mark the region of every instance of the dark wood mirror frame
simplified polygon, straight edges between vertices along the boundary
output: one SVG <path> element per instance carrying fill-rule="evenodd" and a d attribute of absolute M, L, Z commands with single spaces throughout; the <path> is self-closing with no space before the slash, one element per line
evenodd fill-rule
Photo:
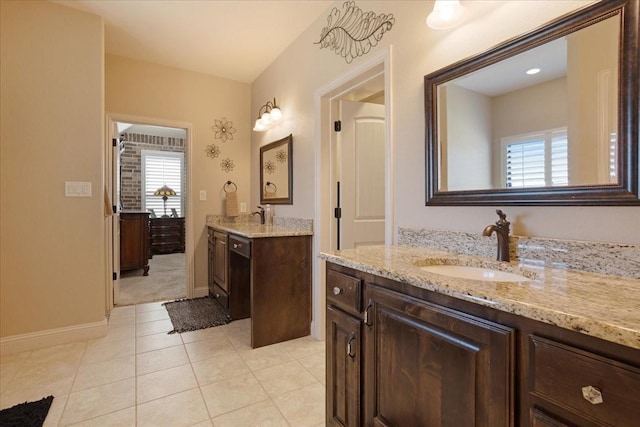
<path fill-rule="evenodd" d="M 639 33 L 640 10 L 639 0 L 612 0 L 600 2 L 561 17 L 529 33 L 507 41 L 481 54 L 458 62 L 425 76 L 426 172 L 426 206 L 462 205 L 466 206 L 497 205 L 640 205 L 640 179 L 638 171 L 640 144 L 639 126 L 640 104 L 640 54 Z M 576 186 L 544 188 L 473 190 L 469 191 L 439 191 L 439 166 L 437 112 L 437 89 L 439 85 L 545 43 L 549 41 L 613 16 L 621 13 L 619 69 L 618 130 L 618 169 L 620 173 L 619 183 L 610 185 Z"/>
<path fill-rule="evenodd" d="M 274 204 L 289 205 L 293 204 L 293 169 L 292 164 L 293 160 L 292 153 L 292 136 L 291 134 L 286 137 L 261 147 L 260 148 L 260 204 Z M 287 197 L 275 197 L 265 198 L 265 186 L 269 181 L 265 179 L 264 160 L 264 153 L 281 146 L 286 146 L 287 158 Z"/>

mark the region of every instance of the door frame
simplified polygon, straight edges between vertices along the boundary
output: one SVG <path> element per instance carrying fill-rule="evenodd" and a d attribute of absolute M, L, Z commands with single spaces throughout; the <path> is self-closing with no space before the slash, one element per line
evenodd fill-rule
<path fill-rule="evenodd" d="M 314 188 L 315 200 L 313 253 L 317 254 L 335 249 L 336 243 L 333 207 L 335 207 L 336 191 L 333 184 L 336 173 L 336 146 L 333 122 L 337 116 L 335 102 L 369 80 L 384 75 L 385 109 L 385 245 L 393 244 L 394 236 L 394 150 L 392 131 L 393 120 L 392 113 L 392 104 L 393 96 L 391 88 L 392 74 L 391 66 L 392 56 L 392 45 L 366 58 L 358 65 L 315 91 L 314 96 L 315 127 L 314 132 L 314 149 L 315 167 Z M 325 339 L 325 314 L 326 304 L 325 281 L 325 262 L 316 256 L 313 261 L 313 271 L 312 320 L 311 331 L 313 336 L 319 339 Z"/>
<path fill-rule="evenodd" d="M 185 266 L 186 278 L 185 285 L 187 298 L 193 298 L 195 294 L 194 243 L 192 219 L 193 213 L 192 186 L 192 123 L 130 115 L 112 112 L 106 112 L 106 124 L 107 134 L 104 173 L 107 194 L 112 195 L 113 191 L 112 185 L 113 179 L 113 164 L 111 156 L 112 144 L 112 139 L 120 136 L 114 134 L 114 123 L 119 122 L 177 128 L 185 129 L 186 133 L 185 161 L 186 165 L 185 171 L 186 181 L 184 188 L 185 194 Z M 112 242 L 113 225 L 108 221 L 105 252 L 107 265 L 106 272 L 106 296 L 107 312 L 111 311 L 114 306 L 113 294 L 114 290 L 111 264 L 114 250 Z M 118 202 L 111 200 L 112 205 Z"/>

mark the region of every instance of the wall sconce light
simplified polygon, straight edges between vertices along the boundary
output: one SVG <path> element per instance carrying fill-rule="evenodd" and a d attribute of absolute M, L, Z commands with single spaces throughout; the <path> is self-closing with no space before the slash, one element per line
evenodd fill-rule
<path fill-rule="evenodd" d="M 154 193 L 155 196 L 162 196 L 164 207 L 164 213 L 162 217 L 164 218 L 169 217 L 166 213 L 166 203 L 169 195 L 170 196 L 176 196 L 177 194 L 175 191 L 166 185 L 164 185 L 164 186 L 156 190 Z"/>
<path fill-rule="evenodd" d="M 258 132 L 266 130 L 269 126 L 275 122 L 279 121 L 282 117 L 282 113 L 280 109 L 276 104 L 276 100 L 274 97 L 273 101 L 267 101 L 264 105 L 260 107 L 257 120 L 256 121 L 253 130 Z"/>
<path fill-rule="evenodd" d="M 434 6 L 433 10 L 428 16 L 426 22 L 429 27 L 433 29 L 445 29 L 453 27 L 459 23 L 460 23 L 464 14 L 464 7 L 461 5 L 459 0 L 436 0 Z"/>

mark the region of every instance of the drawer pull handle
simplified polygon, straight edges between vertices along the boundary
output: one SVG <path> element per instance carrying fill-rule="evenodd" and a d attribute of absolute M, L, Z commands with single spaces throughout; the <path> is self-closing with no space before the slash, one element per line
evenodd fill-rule
<path fill-rule="evenodd" d="M 334 287 L 333 290 L 334 295 L 339 295 L 342 291 L 343 290 L 338 287 Z"/>
<path fill-rule="evenodd" d="M 368 326 L 372 326 L 372 325 L 369 320 L 369 310 L 372 306 L 372 301 L 370 300 L 369 299 L 367 307 L 365 308 L 363 317 L 364 323 Z"/>
<path fill-rule="evenodd" d="M 594 405 L 603 403 L 603 397 L 601 391 L 595 387 L 591 386 L 582 387 L 582 394 L 585 400 L 589 402 Z"/>
<path fill-rule="evenodd" d="M 352 341 L 356 340 L 355 339 L 355 335 L 352 333 L 347 344 L 347 355 L 352 358 L 356 357 L 355 356 L 355 353 L 352 353 Z"/>
<path fill-rule="evenodd" d="M 237 249 L 241 247 L 241 244 L 238 244 L 234 243 L 233 246 L 234 249 Z"/>

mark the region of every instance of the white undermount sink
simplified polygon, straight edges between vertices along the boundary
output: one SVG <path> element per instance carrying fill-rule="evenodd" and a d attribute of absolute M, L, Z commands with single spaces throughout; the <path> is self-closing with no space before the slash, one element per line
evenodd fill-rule
<path fill-rule="evenodd" d="M 486 268 L 478 267 L 454 265 L 430 265 L 418 267 L 425 271 L 445 276 L 466 279 L 485 281 L 512 282 L 520 282 L 532 280 L 530 278 L 513 273 Z"/>

